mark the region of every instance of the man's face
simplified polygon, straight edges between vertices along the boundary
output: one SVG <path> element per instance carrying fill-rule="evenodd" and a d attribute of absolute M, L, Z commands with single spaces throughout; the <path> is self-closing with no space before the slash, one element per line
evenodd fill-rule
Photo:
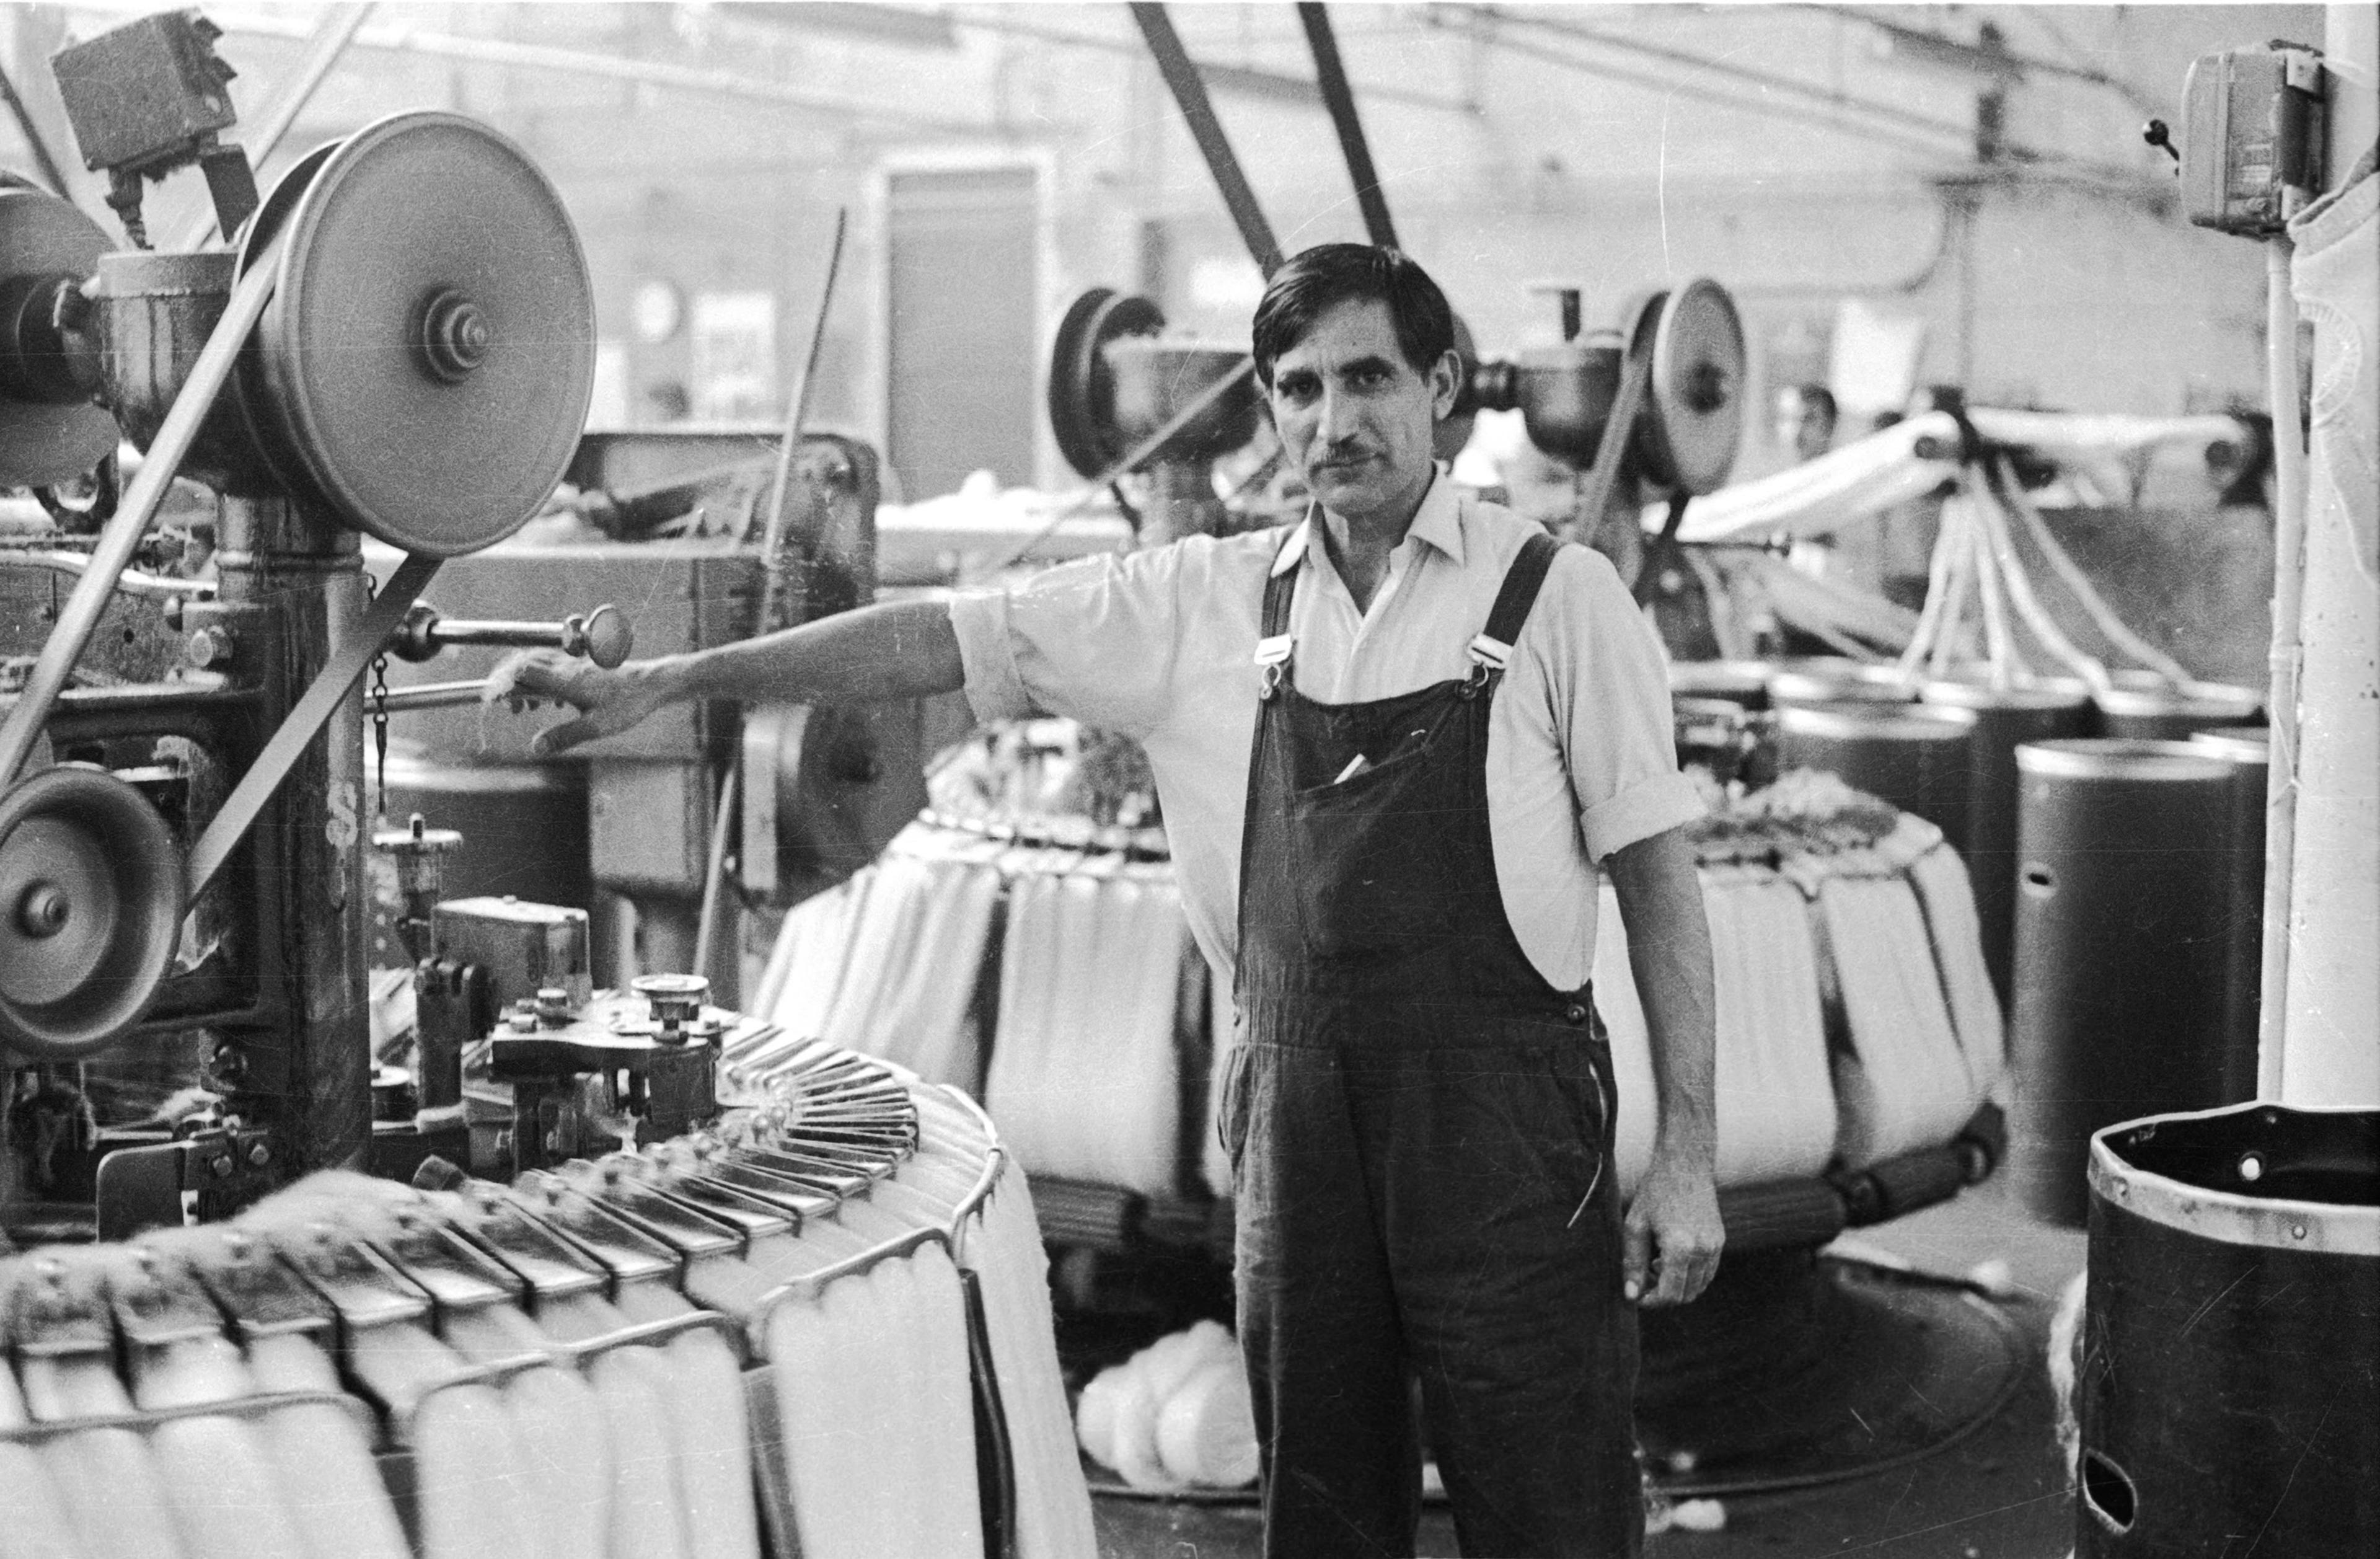
<path fill-rule="evenodd" d="M 1451 351 L 1426 374 L 1415 370 L 1402 354 L 1388 305 L 1378 298 L 1342 300 L 1325 311 L 1303 337 L 1275 360 L 1269 401 L 1287 459 L 1304 475 L 1314 496 L 1332 514 L 1353 520 L 1402 510 L 1409 515 L 1431 480 L 1433 424 L 1451 411 L 1456 391 L 1456 359 Z"/>

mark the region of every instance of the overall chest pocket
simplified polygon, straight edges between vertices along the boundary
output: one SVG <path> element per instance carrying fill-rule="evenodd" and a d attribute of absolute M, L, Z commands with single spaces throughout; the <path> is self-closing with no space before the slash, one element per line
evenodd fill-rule
<path fill-rule="evenodd" d="M 1456 933 L 1465 910 L 1460 888 L 1470 794 L 1465 769 L 1469 757 L 1459 719 L 1446 719 L 1403 730 L 1390 726 L 1372 735 L 1386 754 L 1340 779 L 1302 788 L 1292 798 L 1292 876 L 1306 941 L 1313 951 L 1326 957 L 1386 956 Z"/>

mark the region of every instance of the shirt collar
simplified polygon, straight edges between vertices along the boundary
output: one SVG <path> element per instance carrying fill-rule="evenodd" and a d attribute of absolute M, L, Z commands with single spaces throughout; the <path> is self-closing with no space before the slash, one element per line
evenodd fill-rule
<path fill-rule="evenodd" d="M 1447 555 L 1459 568 L 1465 561 L 1461 496 L 1453 481 L 1442 471 L 1437 471 L 1408 529 L 1407 537 L 1429 544 Z M 1304 560 L 1316 522 L 1318 506 L 1310 504 L 1306 516 L 1279 552 L 1270 572 L 1275 577 L 1293 570 Z"/>

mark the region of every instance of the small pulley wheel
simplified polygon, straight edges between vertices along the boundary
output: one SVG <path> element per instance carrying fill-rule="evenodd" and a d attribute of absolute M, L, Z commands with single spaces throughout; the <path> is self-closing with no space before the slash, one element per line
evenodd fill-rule
<path fill-rule="evenodd" d="M 137 789 L 103 771 L 66 765 L 39 773 L 0 796 L 0 1050 L 40 1060 L 73 1060 L 106 1045 L 137 1021 L 168 969 L 177 943 L 187 881 L 180 849 L 164 820 Z"/>
<path fill-rule="evenodd" d="M 1055 442 L 1071 467 L 1086 480 L 1101 474 L 1126 452 L 1127 443 L 1115 424 L 1113 382 L 1102 353 L 1107 344 L 1129 336 L 1154 336 L 1162 331 L 1166 319 L 1156 304 L 1145 298 L 1094 286 L 1075 298 L 1062 320 L 1055 337 L 1046 399 Z"/>
<path fill-rule="evenodd" d="M 96 274 L 100 256 L 113 247 L 104 230 L 70 202 L 39 189 L 12 183 L 0 185 L 0 487 L 53 487 L 90 472 L 116 447 L 121 436 L 112 414 L 91 402 L 88 384 L 76 384 L 74 367 L 52 328 L 51 312 L 60 280 L 78 286 Z"/>
<path fill-rule="evenodd" d="M 1670 292 L 1661 303 L 1653 342 L 1645 448 L 1652 469 L 1647 473 L 1661 484 L 1696 496 L 1715 491 L 1725 482 L 1739 449 L 1744 410 L 1747 357 L 1742 323 L 1730 295 L 1714 281 L 1698 277 Z"/>
<path fill-rule="evenodd" d="M 268 202 L 246 240 L 250 264 L 278 238 L 278 290 L 260 323 L 249 409 L 277 466 L 301 466 L 310 489 L 346 522 L 408 553 L 451 557 L 501 542 L 533 517 L 563 475 L 581 434 L 592 387 L 595 328 L 591 288 L 582 249 L 557 191 L 512 140 L 460 115 L 429 111 L 393 115 L 349 136 L 319 165 L 285 213 Z"/>

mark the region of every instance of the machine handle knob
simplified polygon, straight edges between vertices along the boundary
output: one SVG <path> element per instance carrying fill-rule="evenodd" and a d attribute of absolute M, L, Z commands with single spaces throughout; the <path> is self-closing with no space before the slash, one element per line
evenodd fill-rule
<path fill-rule="evenodd" d="M 698 1018 L 710 982 L 704 977 L 690 974 L 662 973 L 637 977 L 631 983 L 631 989 L 648 999 L 651 1017 L 661 1030 L 656 1037 L 662 1043 L 683 1043 L 686 1027 Z"/>
<path fill-rule="evenodd" d="M 606 603 L 583 615 L 573 615 L 558 623 L 510 620 L 472 620 L 446 618 L 428 603 L 416 603 L 389 641 L 390 651 L 403 660 L 419 663 L 429 660 L 448 646 L 463 644 L 554 649 L 589 659 L 603 669 L 615 668 L 628 658 L 634 647 L 633 627 L 617 608 Z"/>

